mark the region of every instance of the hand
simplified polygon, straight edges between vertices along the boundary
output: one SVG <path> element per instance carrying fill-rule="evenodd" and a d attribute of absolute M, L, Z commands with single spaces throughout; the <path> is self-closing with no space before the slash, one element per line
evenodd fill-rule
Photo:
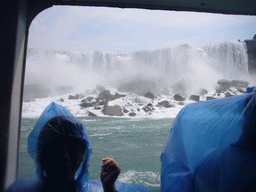
<path fill-rule="evenodd" d="M 119 175 L 121 171 L 121 169 L 114 159 L 112 158 L 105 158 L 102 160 L 103 162 L 101 173 L 101 181 L 103 186 L 104 192 L 114 192 L 116 191 L 115 186 L 115 182 Z"/>

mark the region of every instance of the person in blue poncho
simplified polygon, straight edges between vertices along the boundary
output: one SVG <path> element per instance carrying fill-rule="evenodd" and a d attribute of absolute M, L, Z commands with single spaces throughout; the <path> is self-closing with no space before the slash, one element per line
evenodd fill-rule
<path fill-rule="evenodd" d="M 171 130 L 164 149 L 161 155 L 161 192 L 214 191 L 255 191 L 256 185 L 256 105 L 256 90 L 250 93 L 237 96 L 190 104 L 184 107 L 179 113 L 172 124 Z"/>
<path fill-rule="evenodd" d="M 76 191 L 83 188 L 82 184 L 79 180 L 75 180 L 75 175 L 78 169 L 83 161 L 86 157 L 87 150 L 86 149 L 89 144 L 85 137 L 85 131 L 83 127 L 79 122 L 75 122 L 74 120 L 67 117 L 55 117 L 48 121 L 42 129 L 39 135 L 37 145 L 37 160 L 39 165 L 40 163 L 44 175 L 42 175 L 44 182 L 42 186 L 42 191 Z M 110 158 L 104 158 L 103 161 L 101 176 L 101 180 L 103 185 L 104 191 L 116 191 L 115 186 L 115 182 L 121 170 L 115 160 Z"/>
<path fill-rule="evenodd" d="M 88 170 L 90 157 L 92 150 L 87 131 L 81 122 L 80 122 L 65 108 L 52 102 L 44 111 L 28 138 L 28 151 L 30 155 L 35 161 L 36 163 L 38 179 L 30 181 L 26 180 L 19 180 L 6 190 L 9 191 L 46 191 L 50 192 L 63 191 L 95 191 L 102 187 L 100 186 L 90 185 L 88 179 Z M 105 192 L 111 192 L 116 191 L 115 182 L 121 170 L 113 158 L 104 158 L 101 173 L 101 182 Z"/>
<path fill-rule="evenodd" d="M 229 191 L 256 191 L 256 99 L 255 94 L 248 97 L 246 102 L 246 106 L 243 111 L 242 114 L 243 119 L 242 124 L 242 134 L 237 142 L 231 144 L 226 148 L 222 150 L 215 150 L 205 156 L 198 164 L 195 170 L 193 177 L 193 185 L 194 191 L 222 191 L 220 192 Z"/>

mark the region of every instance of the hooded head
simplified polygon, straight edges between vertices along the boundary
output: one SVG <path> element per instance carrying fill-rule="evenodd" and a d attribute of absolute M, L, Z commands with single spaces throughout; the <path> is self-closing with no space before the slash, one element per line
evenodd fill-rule
<path fill-rule="evenodd" d="M 61 176 L 65 177 L 65 174 L 69 173 L 76 182 L 78 190 L 87 191 L 88 185 L 88 170 L 91 151 L 91 144 L 90 144 L 87 131 L 83 124 L 76 119 L 67 109 L 53 102 L 45 109 L 28 138 L 28 151 L 31 157 L 36 161 L 37 173 L 40 180 L 44 181 L 46 177 L 47 172 L 50 173 L 50 171 Z M 58 157 L 63 157 L 62 159 Z M 80 168 L 78 170 L 79 164 Z"/>

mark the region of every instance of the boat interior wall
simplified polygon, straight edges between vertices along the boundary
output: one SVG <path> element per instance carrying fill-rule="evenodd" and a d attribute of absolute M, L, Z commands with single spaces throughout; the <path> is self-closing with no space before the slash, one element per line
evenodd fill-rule
<path fill-rule="evenodd" d="M 2 191 L 13 182 L 15 181 L 17 174 L 19 131 L 21 118 L 22 96 L 23 83 L 24 79 L 25 61 L 26 49 L 29 24 L 38 13 L 45 9 L 54 5 L 76 5 L 101 6 L 127 8 L 140 8 L 151 9 L 176 10 L 206 12 L 230 14 L 256 15 L 256 0 L 214 0 L 210 1 L 202 0 L 158 0 L 154 1 L 150 0 L 80 0 L 1 0 L 0 12 L 1 18 L 1 44 L 0 48 L 1 62 L 0 69 L 1 73 L 0 78 L 0 104 L 1 108 L 0 113 L 0 120 L 1 124 L 0 135 L 0 191 Z"/>
<path fill-rule="evenodd" d="M 1 94 L 0 100 L 1 112 L 0 118 L 1 126 L 0 142 L 1 148 L 0 153 L 1 159 L 0 157 L 1 189 L 5 186 L 6 187 L 16 179 L 17 173 L 18 152 L 19 134 L 19 129 L 20 125 L 22 93 L 24 68 L 27 34 L 27 24 L 26 1 L 16 1 L 8 10 L 1 6 L 1 14 L 6 14 L 5 17 L 1 16 L 1 18 L 5 18 L 7 19 L 1 21 L 1 26 L 5 28 L 1 33 L 2 38 L 1 43 Z"/>

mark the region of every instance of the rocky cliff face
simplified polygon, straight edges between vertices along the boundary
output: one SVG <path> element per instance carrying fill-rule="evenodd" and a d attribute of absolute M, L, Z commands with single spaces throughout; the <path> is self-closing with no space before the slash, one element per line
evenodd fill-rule
<path fill-rule="evenodd" d="M 244 42 L 246 43 L 248 56 L 248 65 L 249 73 L 253 74 L 256 73 L 256 40 L 245 40 Z"/>

